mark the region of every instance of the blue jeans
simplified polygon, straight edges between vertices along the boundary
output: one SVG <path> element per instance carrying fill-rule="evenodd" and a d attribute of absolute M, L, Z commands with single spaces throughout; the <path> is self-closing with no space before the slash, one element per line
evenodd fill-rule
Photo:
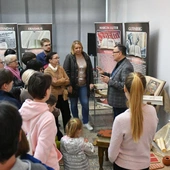
<path fill-rule="evenodd" d="M 71 96 L 70 98 L 71 106 L 71 110 L 73 117 L 78 118 L 79 118 L 78 111 L 78 98 L 79 98 L 81 106 L 82 106 L 82 110 L 83 124 L 84 124 L 88 123 L 89 119 L 89 99 L 87 95 L 87 86 L 82 86 L 78 88 L 78 97 L 72 98 Z"/>

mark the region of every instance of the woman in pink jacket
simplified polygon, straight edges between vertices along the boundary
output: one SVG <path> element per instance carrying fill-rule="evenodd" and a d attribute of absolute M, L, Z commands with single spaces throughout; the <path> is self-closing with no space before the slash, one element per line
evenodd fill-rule
<path fill-rule="evenodd" d="M 60 170 L 59 165 L 58 163 L 61 158 L 61 154 L 57 149 L 55 143 L 55 137 L 57 133 L 57 129 L 55 124 L 55 120 L 53 115 L 49 110 L 48 105 L 45 103 L 49 98 L 51 91 L 51 76 L 42 74 L 43 73 L 34 73 L 30 78 L 28 84 L 28 90 L 29 94 L 33 97 L 33 100 L 27 99 L 23 104 L 20 110 L 19 110 L 21 114 L 23 120 L 23 124 L 22 127 L 26 134 L 29 134 L 32 147 L 33 156 L 38 159 L 42 161 L 42 163 L 43 163 L 55 169 L 56 170 Z"/>

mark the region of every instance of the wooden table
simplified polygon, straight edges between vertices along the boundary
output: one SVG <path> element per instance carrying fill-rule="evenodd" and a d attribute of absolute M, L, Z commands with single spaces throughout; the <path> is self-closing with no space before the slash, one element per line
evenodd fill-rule
<path fill-rule="evenodd" d="M 99 168 L 100 166 L 99 170 L 103 170 L 103 164 L 104 152 L 105 154 L 106 159 L 104 160 L 108 161 L 108 149 L 110 142 L 110 138 L 106 138 L 105 140 L 105 138 L 103 139 L 97 138 L 94 143 L 94 145 L 98 146 L 98 150 L 99 164 Z"/>

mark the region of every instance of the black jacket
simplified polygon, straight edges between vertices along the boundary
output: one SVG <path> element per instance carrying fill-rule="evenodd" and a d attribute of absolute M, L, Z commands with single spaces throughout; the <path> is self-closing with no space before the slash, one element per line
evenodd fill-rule
<path fill-rule="evenodd" d="M 73 89 L 73 93 L 68 95 L 70 96 L 68 97 L 76 97 L 78 96 L 77 92 L 78 86 L 78 66 L 76 61 L 76 57 L 74 55 L 70 54 L 68 54 L 65 59 L 63 66 L 63 67 L 65 70 L 70 80 L 70 85 L 71 85 Z M 86 72 L 86 83 L 88 91 L 88 97 L 90 94 L 90 90 L 89 85 L 92 84 L 93 84 L 93 70 L 90 58 L 85 52 L 82 52 L 83 55 L 87 65 Z"/>

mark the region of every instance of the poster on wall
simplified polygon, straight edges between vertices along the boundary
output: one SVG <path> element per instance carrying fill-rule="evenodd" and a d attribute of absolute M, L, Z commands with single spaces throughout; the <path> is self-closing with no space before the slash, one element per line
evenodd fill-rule
<path fill-rule="evenodd" d="M 17 53 L 17 24 L 14 24 L 10 23 L 12 24 L 1 23 L 0 26 L 0 56 L 3 57 L 4 57 L 4 53 L 6 50 L 7 49 L 12 49 L 16 51 Z"/>
<path fill-rule="evenodd" d="M 112 53 L 113 55 L 113 49 L 116 44 L 118 44 L 122 43 L 122 38 L 123 40 L 122 33 L 122 23 L 95 23 L 96 42 L 97 50 L 97 65 L 103 69 L 104 71 L 109 72 L 111 73 L 116 64 L 116 63 L 113 59 Z"/>
<path fill-rule="evenodd" d="M 20 57 L 22 57 L 23 53 L 28 52 L 32 52 L 36 54 L 37 54 L 43 51 L 40 44 L 41 39 L 46 38 L 48 38 L 52 43 L 52 24 L 19 24 L 18 27 L 19 42 L 20 52 Z"/>
<path fill-rule="evenodd" d="M 127 51 L 126 50 L 127 56 L 128 60 L 129 59 L 133 66 L 135 71 L 138 72 L 140 72 L 145 75 L 147 74 L 147 70 L 148 54 L 149 35 L 149 24 L 147 21 L 146 23 L 142 22 L 143 23 L 125 23 L 125 39 Z"/>

